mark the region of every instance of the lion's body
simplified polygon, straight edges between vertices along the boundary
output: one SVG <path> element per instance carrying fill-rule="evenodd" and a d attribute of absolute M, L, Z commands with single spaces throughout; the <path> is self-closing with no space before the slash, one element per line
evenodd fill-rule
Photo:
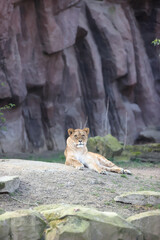
<path fill-rule="evenodd" d="M 69 136 L 67 140 L 67 144 L 64 155 L 65 153 L 66 160 L 65 164 L 68 165 L 72 166 L 78 169 L 83 168 L 84 166 L 89 168 L 89 169 L 97 171 L 99 173 L 104 173 L 108 171 L 119 173 L 126 173 L 130 174 L 130 170 L 124 170 L 124 169 L 117 166 L 116 165 L 99 154 L 88 152 L 88 150 L 86 146 L 88 138 L 89 131 L 88 127 L 84 129 L 70 129 L 68 130 Z"/>

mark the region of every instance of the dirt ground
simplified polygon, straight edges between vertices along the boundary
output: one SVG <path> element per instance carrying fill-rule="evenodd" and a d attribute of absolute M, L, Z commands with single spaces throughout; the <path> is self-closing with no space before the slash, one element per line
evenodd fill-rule
<path fill-rule="evenodd" d="M 32 161 L 13 159 L 0 159 L 0 176 L 19 176 L 20 180 L 20 187 L 14 194 L 0 194 L 0 208 L 9 211 L 20 209 L 32 208 L 39 205 L 46 204 L 64 203 L 71 204 L 76 204 L 95 208 L 101 211 L 111 211 L 116 212 L 125 218 L 134 214 L 152 209 L 152 207 L 146 206 L 145 207 L 135 206 L 128 204 L 118 203 L 114 201 L 114 197 L 125 192 L 147 190 L 160 191 L 160 168 L 156 167 L 130 168 L 128 169 L 132 171 L 133 175 L 124 175 L 113 173 L 109 173 L 106 175 L 101 175 L 88 169 L 78 170 L 63 164 Z"/>

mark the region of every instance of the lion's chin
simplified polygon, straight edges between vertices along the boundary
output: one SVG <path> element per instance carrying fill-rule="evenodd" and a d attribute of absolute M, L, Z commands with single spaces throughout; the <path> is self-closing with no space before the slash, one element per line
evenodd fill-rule
<path fill-rule="evenodd" d="M 83 148 L 84 146 L 84 144 L 77 144 L 76 147 L 79 148 Z"/>

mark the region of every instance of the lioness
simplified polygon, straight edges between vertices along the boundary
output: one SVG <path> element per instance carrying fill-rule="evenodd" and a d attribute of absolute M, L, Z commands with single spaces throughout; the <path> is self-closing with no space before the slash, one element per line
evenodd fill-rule
<path fill-rule="evenodd" d="M 64 154 L 66 158 L 65 164 L 68 165 L 72 166 L 78 169 L 80 169 L 84 167 L 88 167 L 89 169 L 94 170 L 99 173 L 105 174 L 107 170 L 108 171 L 110 172 L 123 173 L 130 174 L 132 173 L 128 170 L 124 170 L 124 169 L 117 166 L 116 165 L 99 154 L 88 152 L 88 150 L 86 146 L 88 138 L 89 130 L 89 128 L 79 129 L 75 129 L 70 128 L 68 131 L 69 136 L 67 139 L 67 145 Z"/>

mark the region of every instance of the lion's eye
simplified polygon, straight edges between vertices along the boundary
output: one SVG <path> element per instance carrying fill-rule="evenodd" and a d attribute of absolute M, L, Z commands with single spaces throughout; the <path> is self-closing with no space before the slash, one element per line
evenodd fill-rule
<path fill-rule="evenodd" d="M 82 135 L 82 137 L 85 137 L 85 135 Z"/>
<path fill-rule="evenodd" d="M 77 135 L 74 135 L 75 138 L 77 138 Z"/>

